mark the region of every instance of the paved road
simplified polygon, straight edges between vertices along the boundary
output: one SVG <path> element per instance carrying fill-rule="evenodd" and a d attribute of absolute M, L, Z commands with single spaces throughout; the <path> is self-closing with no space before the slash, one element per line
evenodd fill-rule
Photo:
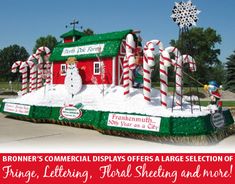
<path fill-rule="evenodd" d="M 182 153 L 187 152 L 224 152 L 235 152 L 235 135 L 229 137 L 222 141 L 218 144 L 209 146 L 180 146 L 163 144 L 126 138 L 104 135 L 93 130 L 83 129 L 50 124 L 39 124 L 6 118 L 3 114 L 0 113 L 0 152 L 67 152 L 71 153 L 76 152 L 118 152 L 122 153 L 127 152 L 142 152 L 140 153 L 149 152 L 170 152 L 174 153 L 178 152 Z"/>

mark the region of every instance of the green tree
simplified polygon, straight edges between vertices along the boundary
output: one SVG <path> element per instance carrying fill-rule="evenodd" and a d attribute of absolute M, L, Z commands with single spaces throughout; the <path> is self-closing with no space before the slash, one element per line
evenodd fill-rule
<path fill-rule="evenodd" d="M 228 61 L 226 63 L 225 77 L 225 81 L 224 88 L 232 92 L 235 92 L 235 50 L 234 53 L 227 58 Z"/>
<path fill-rule="evenodd" d="M 18 60 L 25 61 L 29 56 L 29 55 L 25 48 L 15 44 L 14 45 L 10 45 L 10 46 L 5 48 L 2 50 L 0 50 L 0 79 L 3 81 L 15 80 L 18 78 L 19 74 L 18 72 L 15 74 L 11 73 L 11 67 L 14 62 Z"/>
<path fill-rule="evenodd" d="M 176 47 L 180 50 L 182 54 L 190 54 L 195 59 L 197 67 L 197 71 L 194 75 L 200 82 L 205 83 L 206 83 L 211 80 L 215 80 L 215 77 L 218 81 L 216 82 L 221 83 L 223 80 L 223 66 L 218 58 L 218 57 L 220 53 L 220 49 L 217 49 L 216 46 L 221 43 L 221 37 L 214 29 L 210 28 L 205 29 L 203 28 L 196 27 L 191 29 L 186 33 L 182 35 L 181 39 L 177 40 L 171 40 L 170 44 Z"/>
<path fill-rule="evenodd" d="M 87 35 L 93 35 L 94 33 L 94 31 L 92 29 L 88 28 L 86 29 L 84 29 L 83 32 L 84 33 Z"/>
<path fill-rule="evenodd" d="M 35 53 L 38 48 L 42 46 L 46 46 L 47 47 L 52 51 L 54 47 L 55 47 L 57 43 L 57 39 L 53 36 L 51 35 L 49 35 L 45 37 L 41 37 L 37 39 L 35 45 L 33 49 L 33 53 Z"/>

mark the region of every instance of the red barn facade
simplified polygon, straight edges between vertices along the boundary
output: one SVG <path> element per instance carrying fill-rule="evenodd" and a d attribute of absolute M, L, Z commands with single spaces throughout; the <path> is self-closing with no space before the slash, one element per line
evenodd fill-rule
<path fill-rule="evenodd" d="M 116 32 L 102 34 L 90 35 L 84 35 L 83 33 L 73 30 L 69 32 L 62 35 L 63 43 L 57 45 L 54 49 L 50 57 L 50 61 L 52 62 L 52 84 L 64 84 L 64 80 L 66 75 L 66 69 L 67 67 L 65 61 L 70 57 L 76 57 L 77 61 L 77 65 L 80 74 L 82 78 L 83 84 L 94 84 L 94 77 L 98 84 L 108 84 L 119 85 L 122 83 L 123 69 L 122 64 L 126 53 L 125 48 L 125 39 L 128 34 L 133 34 L 134 38 L 137 38 L 132 30 L 128 30 Z M 103 64 L 105 69 L 103 81 L 101 79 L 101 65 Z"/>

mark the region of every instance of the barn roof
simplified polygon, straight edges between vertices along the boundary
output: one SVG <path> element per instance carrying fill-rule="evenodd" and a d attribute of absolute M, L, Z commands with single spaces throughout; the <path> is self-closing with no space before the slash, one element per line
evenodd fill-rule
<path fill-rule="evenodd" d="M 70 37 L 77 36 L 82 37 L 80 36 L 85 36 L 86 34 L 82 32 L 78 31 L 74 29 L 71 30 L 65 33 L 60 36 L 62 38 Z"/>
<path fill-rule="evenodd" d="M 94 49 L 98 49 L 99 45 L 102 50 L 99 54 L 99 57 L 112 57 L 117 55 L 119 51 L 121 42 L 127 35 L 128 34 L 132 32 L 133 31 L 129 29 L 129 30 L 120 31 L 101 34 L 89 35 L 81 37 L 80 39 L 74 42 L 66 43 L 61 43 L 59 44 L 54 48 L 49 60 L 52 62 L 61 61 L 65 61 L 69 57 L 75 57 L 79 60 L 88 59 L 97 57 L 97 52 L 85 52 L 78 52 L 83 49 L 85 49 L 85 50 L 90 48 L 94 50 Z"/>

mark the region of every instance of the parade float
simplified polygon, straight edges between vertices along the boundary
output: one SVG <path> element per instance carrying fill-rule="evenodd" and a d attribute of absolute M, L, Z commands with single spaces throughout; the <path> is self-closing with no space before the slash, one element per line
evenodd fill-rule
<path fill-rule="evenodd" d="M 187 101 L 183 94 L 183 78 L 185 74 L 182 70 L 186 63 L 189 67 L 191 72 L 195 72 L 197 63 L 189 54 L 181 54 L 177 48 L 171 46 L 165 47 L 159 39 L 149 40 L 142 49 L 139 37 L 139 32 L 130 29 L 122 31 L 91 35 L 87 35 L 74 29 L 62 35 L 63 42 L 58 44 L 51 52 L 47 47 L 41 47 L 25 61 L 16 61 L 11 68 L 12 72 L 22 72 L 22 89 L 16 98 L 4 99 L 0 107 L 2 112 L 13 118 L 40 123 L 52 123 L 77 127 L 94 129 L 105 134 L 129 137 L 167 143 L 202 144 L 216 143 L 235 132 L 234 121 L 229 109 L 222 108 L 217 92 L 216 103 L 202 108 L 199 97 L 196 105 L 191 95 Z M 176 3 L 172 17 L 183 30 L 195 23 L 197 11 L 190 1 L 186 3 Z M 179 7 L 187 5 L 192 7 L 184 10 L 193 11 L 195 19 L 181 21 Z M 154 87 L 151 81 L 151 74 L 155 65 L 159 65 L 160 89 Z M 168 75 L 175 75 L 175 86 L 172 96 L 168 91 Z M 212 96 L 220 87 L 214 82 L 204 86 Z M 174 73 L 168 73 L 169 66 L 174 68 Z"/>

